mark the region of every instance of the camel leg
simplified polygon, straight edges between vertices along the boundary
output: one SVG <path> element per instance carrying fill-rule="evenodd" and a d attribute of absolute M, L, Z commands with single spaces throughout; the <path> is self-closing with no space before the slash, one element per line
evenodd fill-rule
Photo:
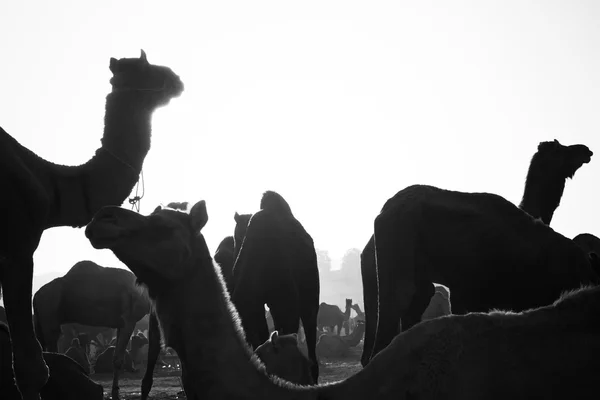
<path fill-rule="evenodd" d="M 148 347 L 148 355 L 146 372 L 142 380 L 141 393 L 141 400 L 146 400 L 153 385 L 153 373 L 160 350 L 160 332 L 156 315 L 154 311 L 152 311 L 149 317 L 148 340 L 149 340 Z M 182 380 L 183 378 L 183 367 L 182 369 Z"/>
<path fill-rule="evenodd" d="M 361 272 L 363 287 L 365 330 L 363 346 L 363 352 L 361 358 L 361 363 L 363 367 L 367 365 L 370 359 L 375 338 L 377 323 L 378 294 L 377 273 L 375 259 L 374 237 L 372 236 L 361 254 Z"/>
<path fill-rule="evenodd" d="M 399 332 L 399 326 L 401 319 L 409 309 L 414 294 L 416 290 L 415 274 L 416 264 L 416 245 L 414 238 L 413 226 L 406 226 L 408 221 L 400 221 L 382 213 L 375 221 L 375 230 L 374 239 L 378 281 L 378 320 L 374 345 L 371 358 L 386 347 Z M 398 238 L 403 238 L 403 242 L 399 245 Z M 407 230 L 411 234 L 406 234 Z"/>
<path fill-rule="evenodd" d="M 42 356 L 42 348 L 35 335 L 32 312 L 32 293 L 33 259 L 28 258 L 19 262 L 11 262 L 4 260 L 0 267 L 0 282 L 3 287 L 4 304 L 12 343 L 13 355 L 13 366 L 15 378 L 18 388 L 21 393 L 23 400 L 40 400 L 40 391 L 47 381 L 49 376 L 49 371 Z"/>
<path fill-rule="evenodd" d="M 118 383 L 120 370 L 123 368 L 126 348 L 135 326 L 135 322 L 130 322 L 126 322 L 124 327 L 117 329 L 117 339 L 113 359 L 113 372 L 112 395 L 112 400 L 119 400 L 119 388 Z"/>
<path fill-rule="evenodd" d="M 317 330 L 317 324 L 318 304 L 310 310 L 302 311 L 302 324 L 308 352 L 308 356 L 311 361 L 311 374 L 316 385 L 318 383 L 319 369 L 318 360 L 316 354 Z"/>

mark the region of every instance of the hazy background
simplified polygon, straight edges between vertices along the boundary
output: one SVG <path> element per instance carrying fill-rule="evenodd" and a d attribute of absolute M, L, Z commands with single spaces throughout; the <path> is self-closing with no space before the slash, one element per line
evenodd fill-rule
<path fill-rule="evenodd" d="M 564 144 L 582 143 L 600 153 L 598 108 L 600 104 L 600 2 L 594 1 L 326 1 L 225 1 L 213 2 L 105 1 L 91 6 L 89 2 L 57 1 L 4 2 L 0 7 L 0 48 L 2 57 L 0 103 L 0 125 L 23 144 L 44 158 L 63 164 L 81 164 L 92 156 L 102 136 L 105 97 L 110 90 L 109 57 L 137 57 L 143 47 L 150 62 L 169 66 L 183 78 L 186 89 L 182 96 L 154 114 L 152 147 L 144 165 L 145 189 L 141 212 L 148 213 L 160 202 L 206 200 L 210 218 L 204 233 L 212 252 L 224 236 L 233 234 L 233 212 L 256 212 L 262 191 L 275 190 L 284 196 L 319 248 L 328 252 L 332 269 L 340 269 L 344 254 L 354 248 L 362 249 L 371 235 L 373 219 L 387 199 L 410 184 L 423 183 L 456 190 L 494 192 L 517 204 L 521 198 L 527 167 L 540 141 L 557 139 Z M 51 278 L 62 275 L 77 261 L 89 259 L 106 266 L 122 266 L 110 252 L 93 250 L 81 229 L 57 228 L 46 231 L 35 255 L 36 288 Z M 551 225 L 569 238 L 586 231 L 600 236 L 597 183 L 600 172 L 600 160 L 593 158 L 569 183 Z M 359 269 L 322 275 L 322 300 L 343 305 L 343 299 L 351 295 L 362 304 Z M 322 271 L 329 270 L 324 257 L 320 257 Z"/>

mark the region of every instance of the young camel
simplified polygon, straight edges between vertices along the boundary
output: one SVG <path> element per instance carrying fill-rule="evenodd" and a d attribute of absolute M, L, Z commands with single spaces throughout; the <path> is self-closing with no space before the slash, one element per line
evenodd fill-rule
<path fill-rule="evenodd" d="M 52 227 L 63 226 L 82 227 L 90 221 L 95 212 L 105 205 L 120 205 L 127 198 L 138 179 L 145 158 L 150 148 L 151 118 L 154 111 L 182 93 L 183 85 L 179 77 L 166 67 L 149 64 L 143 50 L 140 58 L 110 59 L 112 92 L 106 98 L 105 124 L 102 145 L 88 162 L 79 166 L 65 166 L 48 162 L 20 144 L 0 127 L 0 183 L 4 192 L 0 199 L 0 209 L 4 210 L 0 224 L 2 239 L 0 243 L 0 284 L 3 290 L 8 323 L 13 336 L 14 371 L 17 384 L 24 400 L 39 400 L 39 392 L 48 378 L 48 370 L 42 357 L 42 349 L 35 336 L 32 318 L 32 295 L 33 255 L 45 230 Z"/>
<path fill-rule="evenodd" d="M 177 210 L 157 208 L 149 217 L 118 207 L 106 207 L 100 210 L 86 229 L 86 235 L 96 249 L 109 249 L 136 274 L 140 283 L 146 286 L 155 308 L 166 343 L 177 351 L 190 379 L 183 379 L 187 398 L 217 399 L 230 398 L 259 399 L 324 399 L 335 400 L 374 399 L 404 399 L 561 398 L 588 398 L 597 393 L 596 379 L 600 370 L 600 287 L 582 289 L 563 296 L 552 305 L 520 313 L 498 312 L 447 316 L 426 321 L 399 335 L 362 370 L 346 380 L 329 385 L 299 386 L 268 376 L 264 367 L 248 347 L 235 307 L 231 302 L 218 266 L 213 261 L 201 231 L 208 219 L 205 202 L 201 201 L 193 206 L 189 214 Z"/>

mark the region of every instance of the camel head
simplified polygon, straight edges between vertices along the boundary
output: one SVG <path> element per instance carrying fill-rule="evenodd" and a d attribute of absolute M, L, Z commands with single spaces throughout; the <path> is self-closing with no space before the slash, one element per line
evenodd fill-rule
<path fill-rule="evenodd" d="M 236 224 L 234 231 L 234 262 L 238 255 L 249 224 L 252 214 L 238 214 L 237 211 L 234 215 L 234 219 Z"/>
<path fill-rule="evenodd" d="M 350 299 L 346 298 L 345 301 L 345 305 L 346 309 L 350 309 L 354 307 L 353 306 L 352 299 Z"/>
<path fill-rule="evenodd" d="M 150 107 L 157 107 L 165 105 L 169 103 L 170 99 L 180 96 L 184 89 L 184 86 L 180 78 L 168 67 L 149 64 L 145 53 L 142 49 L 140 58 L 123 58 L 119 59 L 111 58 L 109 67 L 113 75 L 110 82 L 113 88 L 113 92 L 133 91 L 134 92 L 143 93 L 147 99 Z"/>
<path fill-rule="evenodd" d="M 555 171 L 560 174 L 562 178 L 572 178 L 577 170 L 583 165 L 590 162 L 593 152 L 586 146 L 582 144 L 578 144 L 569 146 L 565 146 L 559 143 L 557 140 L 546 142 L 541 142 L 538 147 L 537 158 L 542 159 L 545 167 L 550 167 Z"/>
<path fill-rule="evenodd" d="M 85 233 L 93 247 L 97 249 L 110 249 L 137 277 L 139 282 L 145 284 L 151 293 L 165 287 L 165 281 L 175 282 L 188 277 L 195 272 L 197 260 L 211 257 L 204 238 L 200 232 L 207 222 L 208 218 L 205 201 L 196 202 L 189 212 L 158 206 L 148 217 L 117 206 L 107 206 L 98 211 L 86 228 Z"/>
<path fill-rule="evenodd" d="M 256 348 L 255 353 L 265 365 L 269 374 L 278 376 L 286 380 L 299 384 L 310 385 L 314 384 L 310 370 L 310 360 L 301 352 L 298 342 L 297 334 L 278 335 L 278 331 L 273 331 L 267 341 Z"/>

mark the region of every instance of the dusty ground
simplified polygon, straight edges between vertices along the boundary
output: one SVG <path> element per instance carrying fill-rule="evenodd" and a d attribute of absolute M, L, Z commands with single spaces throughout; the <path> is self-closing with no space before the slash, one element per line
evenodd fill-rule
<path fill-rule="evenodd" d="M 164 361 L 171 363 L 170 367 L 159 368 L 155 369 L 153 386 L 149 397 L 154 400 L 181 399 L 185 399 L 185 395 L 177 396 L 178 392 L 182 391 L 180 380 L 180 369 L 176 358 L 168 358 Z M 362 343 L 352 349 L 351 356 L 341 359 L 321 359 L 319 383 L 333 382 L 343 379 L 356 373 L 362 368 L 360 364 L 360 358 L 362 351 Z M 140 390 L 141 384 L 141 380 L 145 371 L 145 366 L 141 366 L 139 373 L 124 373 L 119 383 L 120 387 L 121 399 L 139 399 L 141 395 Z M 112 375 L 108 374 L 95 374 L 90 377 L 99 383 L 104 387 L 105 395 L 105 399 L 111 399 L 110 395 L 112 383 Z"/>

